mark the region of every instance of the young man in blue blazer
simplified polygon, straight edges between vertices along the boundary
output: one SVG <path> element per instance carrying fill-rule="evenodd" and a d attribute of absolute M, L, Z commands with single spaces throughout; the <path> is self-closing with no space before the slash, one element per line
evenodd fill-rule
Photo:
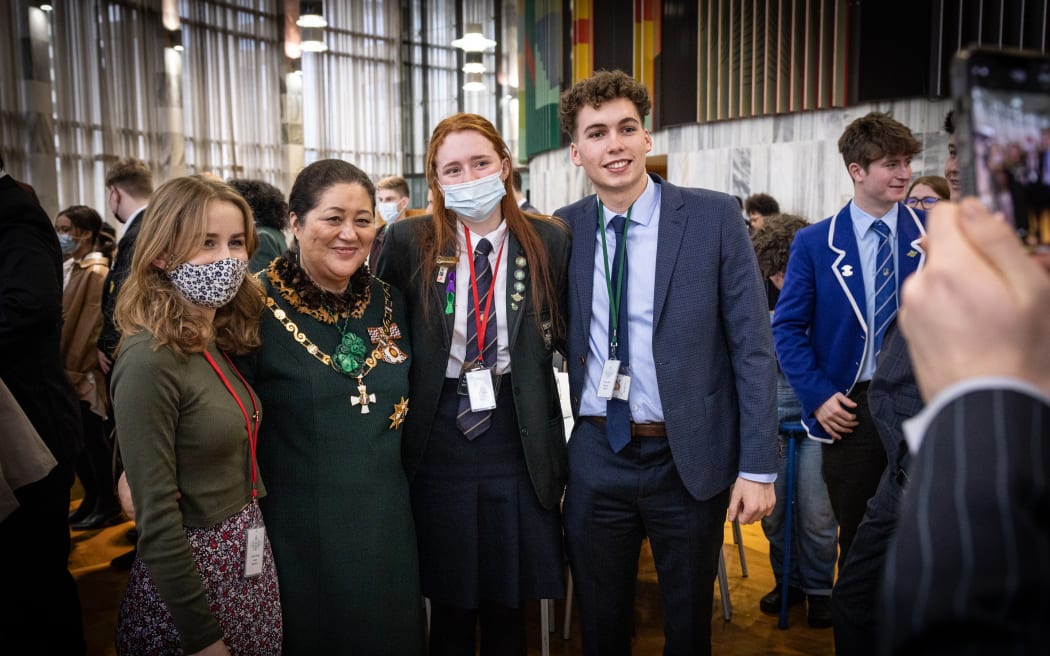
<path fill-rule="evenodd" d="M 823 471 L 834 513 L 839 524 L 839 566 L 844 562 L 869 498 L 874 494 L 886 463 L 886 456 L 868 406 L 867 392 L 886 328 L 897 313 L 900 283 L 921 266 L 926 256 L 920 245 L 925 217 L 902 204 L 911 176 L 911 158 L 922 149 L 908 128 L 886 114 L 873 112 L 850 123 L 837 143 L 854 186 L 854 198 L 835 215 L 799 232 L 792 245 L 784 285 L 774 314 L 773 331 L 781 367 L 803 405 L 803 420 L 810 437 L 824 442 Z"/>
<path fill-rule="evenodd" d="M 557 211 L 573 231 L 568 287 L 568 360 L 572 409 L 577 420 L 568 448 L 569 473 L 563 516 L 579 609 L 584 654 L 622 656 L 630 654 L 637 565 L 642 539 L 650 539 L 664 605 L 665 655 L 709 654 L 713 589 L 726 514 L 747 524 L 769 514 L 774 504 L 773 482 L 777 464 L 775 366 L 764 287 L 737 202 L 729 195 L 705 190 L 680 188 L 646 172 L 646 155 L 653 145 L 642 121 L 652 106 L 646 87 L 620 71 L 600 72 L 572 87 L 561 98 L 560 121 L 572 141 L 570 152 L 573 163 L 584 168 L 597 193 Z"/>

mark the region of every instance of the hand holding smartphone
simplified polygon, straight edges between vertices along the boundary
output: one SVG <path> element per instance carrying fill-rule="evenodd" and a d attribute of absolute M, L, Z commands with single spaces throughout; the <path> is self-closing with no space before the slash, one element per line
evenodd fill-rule
<path fill-rule="evenodd" d="M 1037 52 L 976 47 L 960 51 L 952 62 L 952 86 L 955 105 L 955 123 L 963 194 L 978 196 L 987 207 L 1002 214 L 1013 226 L 1021 240 L 1031 251 L 1050 252 L 1050 56 Z"/>

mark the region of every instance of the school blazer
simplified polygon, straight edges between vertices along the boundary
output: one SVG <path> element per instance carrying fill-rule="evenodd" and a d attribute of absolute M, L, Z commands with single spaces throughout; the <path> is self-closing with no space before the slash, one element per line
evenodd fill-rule
<path fill-rule="evenodd" d="M 766 296 L 754 252 L 734 198 L 711 190 L 678 187 L 650 173 L 653 183 L 661 185 L 659 236 L 656 261 L 650 264 L 655 277 L 652 349 L 632 344 L 631 358 L 653 357 L 666 431 L 676 469 L 687 490 L 696 500 L 708 500 L 728 488 L 741 472 L 756 474 L 775 473 L 777 460 L 776 373 Z M 597 221 L 597 197 L 592 195 L 554 212 L 571 226 L 573 235 L 569 288 L 569 319 L 567 349 L 572 411 L 578 417 L 585 378 L 592 310 Z"/>
<path fill-rule="evenodd" d="M 431 215 L 403 219 L 388 226 L 376 273 L 379 278 L 401 290 L 406 302 L 411 331 L 412 357 L 410 376 L 411 405 L 402 436 L 403 465 L 411 482 L 424 454 L 444 381 L 451 345 L 454 315 L 445 313 L 445 282 L 422 280 L 418 251 L 419 241 L 433 230 Z M 514 275 L 508 275 L 502 311 L 507 319 L 513 391 L 521 441 L 532 485 L 541 504 L 548 509 L 558 507 L 567 477 L 567 460 L 563 417 L 555 380 L 552 358 L 556 337 L 549 307 L 538 307 L 530 293 L 531 266 L 525 265 L 525 299 L 520 304 L 512 301 Z M 560 315 L 564 321 L 566 278 L 570 247 L 569 236 L 563 225 L 528 217 L 547 248 L 553 281 L 560 306 Z M 525 257 L 525 251 L 512 233 L 508 231 L 507 258 L 509 274 L 517 257 Z M 433 286 L 439 291 L 427 317 L 422 308 L 427 301 L 422 293 L 425 286 Z M 456 257 L 455 251 L 446 256 Z"/>
<path fill-rule="evenodd" d="M 866 301 L 860 256 L 848 203 L 837 214 L 799 231 L 791 246 L 783 288 L 774 312 L 773 333 L 780 365 L 802 404 L 804 424 L 811 438 L 829 442 L 833 440 L 815 419 L 815 411 L 837 392 L 848 394 L 857 382 L 869 336 L 866 318 Z M 902 282 L 924 264 L 925 254 L 919 242 L 925 234 L 924 224 L 925 215 L 898 203 L 898 223 L 896 235 L 898 293 Z"/>

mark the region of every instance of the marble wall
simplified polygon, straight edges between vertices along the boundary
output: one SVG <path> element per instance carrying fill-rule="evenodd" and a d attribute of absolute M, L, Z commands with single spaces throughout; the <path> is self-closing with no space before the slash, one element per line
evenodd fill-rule
<path fill-rule="evenodd" d="M 870 111 L 886 111 L 911 128 L 924 149 L 913 161 L 913 176 L 942 174 L 947 151 L 947 136 L 942 129 L 944 117 L 950 106 L 949 100 L 911 99 L 860 105 L 849 108 L 806 112 L 677 127 L 653 134 L 652 156 L 666 156 L 668 179 L 675 184 L 713 189 L 745 197 L 753 193 L 766 192 L 777 198 L 783 211 L 799 214 L 813 221 L 826 217 L 839 209 L 852 195 L 852 184 L 837 148 L 837 140 L 847 124 Z M 566 148 L 538 155 L 529 162 L 531 181 L 530 200 L 541 210 L 551 212 L 594 191 L 582 168 L 572 165 Z"/>

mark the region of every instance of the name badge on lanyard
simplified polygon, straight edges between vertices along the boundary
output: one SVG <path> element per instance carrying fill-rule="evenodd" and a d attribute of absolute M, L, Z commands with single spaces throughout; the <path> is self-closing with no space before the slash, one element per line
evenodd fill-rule
<path fill-rule="evenodd" d="M 247 529 L 247 539 L 244 572 L 245 578 L 251 578 L 259 575 L 263 572 L 264 550 L 266 539 L 265 528 L 260 526 Z"/>
<path fill-rule="evenodd" d="M 244 416 L 248 436 L 250 460 L 250 477 L 253 512 L 255 518 L 251 527 L 247 529 L 246 535 L 244 577 L 248 579 L 262 574 L 266 541 L 266 532 L 258 518 L 260 517 L 257 505 L 258 489 L 257 491 L 256 451 L 261 414 L 250 387 L 228 356 L 223 354 L 230 367 L 234 371 L 249 394 L 253 409 L 253 414 L 249 416 L 245 405 L 217 364 L 213 357 L 205 350 L 203 354 L 234 400 Z"/>
<path fill-rule="evenodd" d="M 615 359 L 609 359 L 604 363 L 596 394 L 598 398 L 607 400 L 611 399 L 628 400 L 631 379 L 626 365 Z"/>

